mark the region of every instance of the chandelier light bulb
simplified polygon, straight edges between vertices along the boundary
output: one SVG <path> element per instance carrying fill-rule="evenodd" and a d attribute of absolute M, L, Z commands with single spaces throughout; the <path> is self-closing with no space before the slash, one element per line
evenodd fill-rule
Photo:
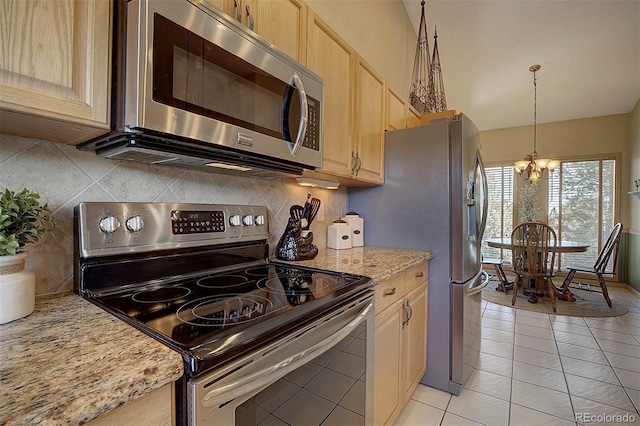
<path fill-rule="evenodd" d="M 541 169 L 547 168 L 549 163 L 552 160 L 548 159 L 539 159 L 535 160 L 536 165 Z"/>
<path fill-rule="evenodd" d="M 553 171 L 559 166 L 560 162 L 559 160 L 549 160 L 547 167 L 550 171 Z"/>

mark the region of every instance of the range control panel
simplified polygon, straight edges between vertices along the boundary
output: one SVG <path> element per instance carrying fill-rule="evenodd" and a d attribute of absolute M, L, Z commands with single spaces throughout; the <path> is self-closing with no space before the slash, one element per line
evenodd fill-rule
<path fill-rule="evenodd" d="M 265 206 L 156 203 L 97 203 L 82 203 L 76 206 L 74 215 L 77 222 L 79 252 L 82 257 L 88 257 L 179 248 L 268 239 L 269 235 L 267 219 L 267 210 Z"/>
<path fill-rule="evenodd" d="M 175 210 L 171 212 L 172 230 L 174 234 L 189 234 L 196 233 L 221 232 L 225 232 L 225 219 L 223 211 L 185 211 Z"/>

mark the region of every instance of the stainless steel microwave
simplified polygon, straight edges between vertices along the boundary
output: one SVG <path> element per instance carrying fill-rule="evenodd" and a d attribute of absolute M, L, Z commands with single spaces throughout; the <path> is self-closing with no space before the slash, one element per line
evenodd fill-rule
<path fill-rule="evenodd" d="M 323 147 L 322 130 L 323 80 L 318 76 L 245 27 L 204 0 L 131 0 L 114 2 L 114 53 L 112 71 L 112 108 L 111 131 L 106 135 L 79 146 L 111 159 L 173 165 L 254 176 L 271 176 L 275 174 L 300 175 L 306 170 L 322 167 Z"/>

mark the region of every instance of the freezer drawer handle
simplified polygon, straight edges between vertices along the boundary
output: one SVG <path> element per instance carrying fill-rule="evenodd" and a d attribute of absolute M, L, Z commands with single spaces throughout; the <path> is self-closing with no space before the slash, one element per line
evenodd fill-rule
<path fill-rule="evenodd" d="M 475 294 L 479 293 L 488 285 L 489 281 L 489 276 L 487 272 L 483 270 L 482 269 L 480 273 L 484 278 L 483 282 L 479 285 L 474 287 L 470 287 L 467 292 L 467 296 L 471 296 Z"/>
<path fill-rule="evenodd" d="M 396 287 L 391 288 L 393 289 L 385 289 L 383 293 L 383 297 L 395 295 L 396 293 Z"/>

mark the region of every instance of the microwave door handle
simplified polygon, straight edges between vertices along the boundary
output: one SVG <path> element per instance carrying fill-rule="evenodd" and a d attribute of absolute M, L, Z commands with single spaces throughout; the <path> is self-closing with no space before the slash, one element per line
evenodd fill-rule
<path fill-rule="evenodd" d="M 294 85 L 298 91 L 300 99 L 300 111 L 301 113 L 298 131 L 295 142 L 292 145 L 290 142 L 290 151 L 293 157 L 296 157 L 302 145 L 306 133 L 308 118 L 308 106 L 306 92 L 301 80 L 295 72 L 291 78 L 290 84 Z"/>

